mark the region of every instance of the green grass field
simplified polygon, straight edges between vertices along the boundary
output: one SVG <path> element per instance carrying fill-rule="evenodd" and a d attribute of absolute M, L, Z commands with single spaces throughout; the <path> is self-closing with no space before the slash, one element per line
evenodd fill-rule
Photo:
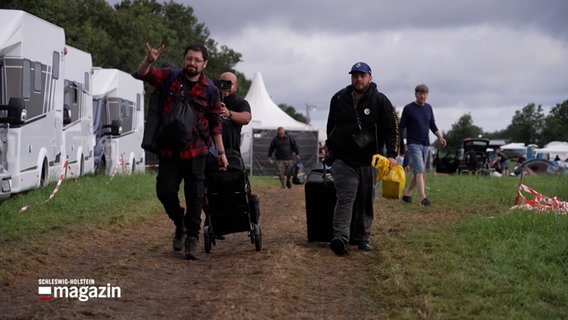
<path fill-rule="evenodd" d="M 377 249 L 369 256 L 367 292 L 361 293 L 376 302 L 387 318 L 408 319 L 568 319 L 568 215 L 509 209 L 514 205 L 519 178 L 504 178 L 473 176 L 427 176 L 427 192 L 433 206 L 425 207 L 415 203 L 406 204 L 396 200 L 389 201 L 377 196 L 378 218 L 372 241 Z M 0 257 L 27 240 L 41 241 L 55 234 L 84 227 L 141 223 L 161 212 L 162 208 L 155 196 L 153 173 L 124 177 L 89 176 L 80 178 L 80 183 L 65 181 L 55 198 L 46 202 L 55 185 L 14 196 L 0 206 Z M 524 177 L 525 184 L 545 195 L 568 201 L 568 177 L 564 176 Z M 252 177 L 253 190 L 278 183 L 277 179 Z M 23 212 L 18 211 L 25 206 L 30 207 Z"/>
<path fill-rule="evenodd" d="M 392 318 L 414 319 L 418 309 L 420 318 L 451 319 L 568 319 L 568 215 L 509 209 L 514 205 L 519 178 L 504 178 L 469 176 L 427 176 L 428 195 L 434 205 L 427 207 L 379 201 L 379 206 L 386 206 L 388 213 L 385 219 L 401 220 L 394 225 L 403 230 L 393 235 L 386 229 L 378 238 L 385 250 L 375 257 L 377 263 L 370 266 L 370 273 L 377 276 L 372 288 L 377 299 L 385 299 L 385 312 Z M 568 200 L 568 176 L 549 177 L 524 177 L 524 184 L 547 196 Z"/>

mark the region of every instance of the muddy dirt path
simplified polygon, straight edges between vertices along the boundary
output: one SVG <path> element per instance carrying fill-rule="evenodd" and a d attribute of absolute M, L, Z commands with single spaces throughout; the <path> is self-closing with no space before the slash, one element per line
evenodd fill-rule
<path fill-rule="evenodd" d="M 373 319 L 380 318 L 375 312 L 377 302 L 364 299 L 361 294 L 367 283 L 367 265 L 371 260 L 368 253 L 353 252 L 347 258 L 334 256 L 326 243 L 308 243 L 305 224 L 304 186 L 297 186 L 285 191 L 276 186 L 254 191 L 260 198 L 263 247 L 258 253 L 245 232 L 228 235 L 225 240 L 219 240 L 209 255 L 203 252 L 203 242 L 200 238 L 201 259 L 197 261 L 183 260 L 183 253 L 174 253 L 171 248 L 172 224 L 163 213 L 142 224 L 83 230 L 58 236 L 49 243 L 37 243 L 27 249 L 14 252 L 10 259 L 24 263 L 20 270 L 11 270 L 12 277 L 0 287 L 0 318 L 9 319 Z M 39 301 L 38 279 L 93 279 L 96 286 L 120 286 L 121 298 L 92 299 L 82 302 L 77 299 L 56 299 L 49 301 Z"/>

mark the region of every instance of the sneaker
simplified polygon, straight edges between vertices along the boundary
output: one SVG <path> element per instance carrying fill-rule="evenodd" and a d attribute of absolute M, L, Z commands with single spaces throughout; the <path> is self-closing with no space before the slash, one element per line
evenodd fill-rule
<path fill-rule="evenodd" d="M 199 259 L 198 252 L 198 239 L 195 237 L 186 237 L 185 242 L 185 259 L 190 260 L 195 260 Z"/>
<path fill-rule="evenodd" d="M 363 251 L 372 251 L 373 249 L 369 242 L 363 241 L 358 244 L 358 250 Z"/>
<path fill-rule="evenodd" d="M 286 187 L 290 189 L 292 186 L 290 179 L 289 178 L 286 182 Z"/>
<path fill-rule="evenodd" d="M 330 247 L 331 249 L 336 255 L 341 256 L 345 255 L 347 253 L 347 249 L 345 244 L 341 239 L 335 238 L 330 243 Z"/>
<path fill-rule="evenodd" d="M 403 201 L 407 203 L 412 203 L 412 200 L 411 196 L 409 196 L 403 195 L 402 197 L 402 201 Z"/>
<path fill-rule="evenodd" d="M 186 236 L 185 229 L 183 225 L 179 226 L 176 226 L 175 232 L 173 240 L 173 247 L 174 251 L 181 251 L 183 247 L 185 238 Z"/>
<path fill-rule="evenodd" d="M 424 198 L 423 200 L 422 198 L 421 204 L 425 206 L 429 206 L 431 203 L 429 199 L 428 198 Z"/>

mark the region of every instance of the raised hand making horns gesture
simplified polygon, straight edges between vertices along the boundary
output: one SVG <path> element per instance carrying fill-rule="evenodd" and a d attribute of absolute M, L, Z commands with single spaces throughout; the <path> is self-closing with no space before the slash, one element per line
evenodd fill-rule
<path fill-rule="evenodd" d="M 165 45 L 163 44 L 158 48 L 156 49 L 151 47 L 149 43 L 147 41 L 145 44 L 147 52 L 146 61 L 146 62 L 150 64 L 156 61 L 157 59 L 165 48 Z"/>

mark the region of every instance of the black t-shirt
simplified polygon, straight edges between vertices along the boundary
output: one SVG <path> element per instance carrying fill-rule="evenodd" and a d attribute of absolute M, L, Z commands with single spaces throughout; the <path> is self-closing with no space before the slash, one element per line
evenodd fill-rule
<path fill-rule="evenodd" d="M 240 152 L 241 138 L 241 133 L 242 125 L 240 125 L 228 118 L 224 118 L 222 122 L 223 130 L 223 142 L 225 149 L 231 149 L 236 150 Z M 249 103 L 245 100 L 233 94 L 224 98 L 224 102 L 227 108 L 233 112 L 247 112 L 251 113 L 251 109 Z"/>

